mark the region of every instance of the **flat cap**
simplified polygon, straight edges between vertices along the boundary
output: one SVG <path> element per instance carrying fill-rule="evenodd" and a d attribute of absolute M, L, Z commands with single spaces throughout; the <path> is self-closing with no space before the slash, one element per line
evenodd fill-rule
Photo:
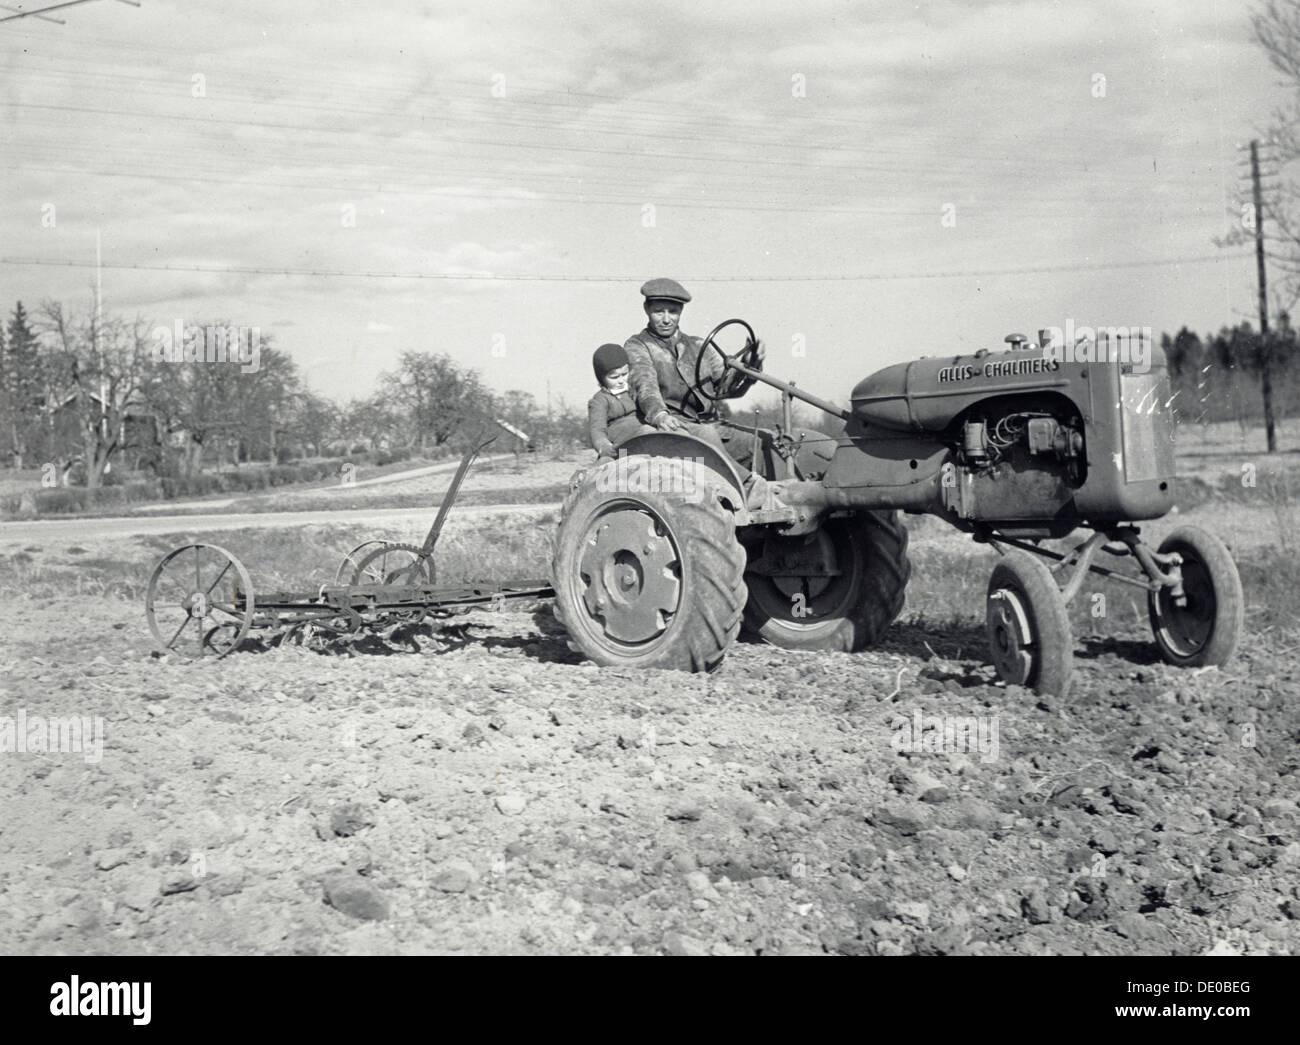
<path fill-rule="evenodd" d="M 640 289 L 641 294 L 647 299 L 663 299 L 686 303 L 691 300 L 691 295 L 681 284 L 673 280 L 665 278 L 657 278 L 646 282 Z"/>

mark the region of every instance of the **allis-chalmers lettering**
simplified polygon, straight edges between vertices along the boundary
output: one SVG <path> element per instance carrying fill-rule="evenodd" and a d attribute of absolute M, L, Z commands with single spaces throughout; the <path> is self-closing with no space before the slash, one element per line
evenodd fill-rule
<path fill-rule="evenodd" d="M 1043 357 L 1036 357 L 1031 359 L 1000 360 L 986 363 L 981 369 L 968 364 L 941 368 L 936 375 L 939 383 L 969 380 L 977 376 L 988 378 L 1055 372 L 1060 369 L 1060 361 Z"/>

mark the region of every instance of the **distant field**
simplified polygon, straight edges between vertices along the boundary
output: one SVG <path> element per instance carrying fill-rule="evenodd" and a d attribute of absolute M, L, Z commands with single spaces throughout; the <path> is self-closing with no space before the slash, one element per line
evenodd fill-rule
<path fill-rule="evenodd" d="M 1195 477 L 1211 481 L 1231 475 L 1241 476 L 1244 464 L 1254 465 L 1257 476 L 1300 471 L 1300 419 L 1290 417 L 1277 425 L 1277 451 L 1271 455 L 1266 452 L 1266 437 L 1262 426 L 1243 428 L 1235 422 L 1219 422 L 1205 425 L 1185 424 L 1179 427 L 1177 434 L 1178 473 L 1180 477 Z"/>

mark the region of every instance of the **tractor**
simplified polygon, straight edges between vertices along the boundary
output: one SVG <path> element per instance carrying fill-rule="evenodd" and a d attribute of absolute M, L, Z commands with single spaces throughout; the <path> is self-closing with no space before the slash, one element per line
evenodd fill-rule
<path fill-rule="evenodd" d="M 1243 596 L 1236 566 L 1222 542 L 1199 527 L 1179 526 L 1152 550 L 1133 523 L 1160 518 L 1174 507 L 1173 415 L 1163 352 L 1151 345 L 1145 365 L 1072 352 L 1013 333 L 1002 351 L 920 359 L 885 367 L 855 385 L 847 410 L 760 370 L 754 331 L 743 319 L 721 322 L 704 340 L 694 375 L 695 420 L 713 426 L 726 450 L 684 432 L 638 435 L 621 446 L 618 458 L 575 473 L 562 509 L 552 564 L 555 610 L 574 648 L 598 664 L 707 671 L 717 667 L 742 630 L 781 648 L 855 652 L 876 643 L 901 611 L 911 570 L 902 513 L 934 515 L 1001 553 L 986 588 L 986 628 L 992 664 L 1004 682 L 1064 697 L 1070 684 L 1074 645 L 1066 607 L 1090 571 L 1145 590 L 1154 639 L 1164 660 L 1180 666 L 1224 665 L 1234 652 L 1243 621 Z M 722 413 L 718 389 L 703 375 L 703 360 L 714 351 L 726 366 L 781 392 L 781 421 L 773 427 L 746 425 Z M 838 437 L 796 428 L 791 417 L 795 399 L 843 421 Z M 761 505 L 747 504 L 744 476 L 749 469 L 766 479 L 769 495 Z M 729 327 L 743 328 L 747 341 L 732 353 L 717 340 Z M 1041 545 L 1078 532 L 1087 532 L 1064 553 Z M 1097 564 L 1100 553 L 1137 564 L 1127 571 Z"/>

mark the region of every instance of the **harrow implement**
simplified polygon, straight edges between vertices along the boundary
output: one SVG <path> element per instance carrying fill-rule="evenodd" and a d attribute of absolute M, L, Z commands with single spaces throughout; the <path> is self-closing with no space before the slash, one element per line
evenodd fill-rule
<path fill-rule="evenodd" d="M 225 656 L 240 647 L 254 630 L 275 631 L 275 643 L 315 645 L 338 636 L 385 632 L 398 626 L 417 624 L 430 614 L 443 614 L 484 605 L 497 609 L 510 600 L 545 599 L 555 595 L 549 580 L 474 581 L 448 586 L 437 585 L 433 553 L 447 516 L 474 458 L 497 437 L 482 437 L 465 453 L 424 542 L 417 546 L 382 540 L 368 540 L 347 553 L 336 571 L 335 583 L 314 590 L 255 592 L 248 570 L 230 551 L 211 543 L 190 543 L 172 550 L 156 565 L 146 590 L 146 617 L 159 651 L 193 659 Z"/>

